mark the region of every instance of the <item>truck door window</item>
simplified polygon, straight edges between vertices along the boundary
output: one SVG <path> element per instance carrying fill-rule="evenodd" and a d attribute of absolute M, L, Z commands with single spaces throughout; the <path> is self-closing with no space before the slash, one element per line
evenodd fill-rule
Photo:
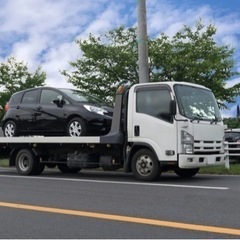
<path fill-rule="evenodd" d="M 136 111 L 140 113 L 142 113 L 168 121 L 172 122 L 172 118 L 170 115 L 170 105 L 171 97 L 170 92 L 166 89 L 154 89 L 148 90 L 146 89 L 137 91 L 137 94 L 136 99 L 137 97 L 136 106 Z"/>

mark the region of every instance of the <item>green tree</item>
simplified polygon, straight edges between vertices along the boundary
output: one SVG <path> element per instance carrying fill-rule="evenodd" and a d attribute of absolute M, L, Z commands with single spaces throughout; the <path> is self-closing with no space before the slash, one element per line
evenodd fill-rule
<path fill-rule="evenodd" d="M 129 81 L 132 83 L 138 82 L 138 68 L 137 60 L 138 56 L 136 39 L 137 39 L 136 28 L 123 29 L 125 28 L 121 27 L 109 32 L 103 36 L 96 37 L 90 34 L 88 40 L 77 40 L 77 43 L 83 54 L 83 56 L 74 62 L 70 62 L 70 65 L 75 69 L 71 72 L 66 70 L 61 72 L 67 77 L 69 82 L 87 93 L 96 95 L 106 101 L 112 101 L 118 86 Z"/>
<path fill-rule="evenodd" d="M 210 88 L 214 93 L 218 100 L 230 102 L 234 102 L 234 97 L 240 93 L 240 83 L 230 88 L 225 88 L 227 81 L 230 78 L 239 74 L 234 70 L 234 63 L 233 58 L 234 50 L 226 46 L 220 46 L 213 40 L 216 33 L 216 28 L 212 25 L 205 27 L 200 20 L 193 28 L 185 26 L 171 38 L 164 34 L 154 39 L 149 39 L 149 67 L 150 81 L 185 81 L 200 84 Z M 68 81 L 77 87 L 89 93 L 100 96 L 104 100 L 108 99 L 113 100 L 108 96 L 114 96 L 117 88 L 121 83 L 128 82 L 133 84 L 138 82 L 138 76 L 137 33 L 136 28 L 127 28 L 121 27 L 107 33 L 103 36 L 95 37 L 90 34 L 88 40 L 78 40 L 77 43 L 82 53 L 81 58 L 69 63 L 74 70 L 72 71 L 62 71 Z"/>
<path fill-rule="evenodd" d="M 214 39 L 217 29 L 212 25 L 205 27 L 200 20 L 193 28 L 186 26 L 180 31 L 175 34 L 172 39 L 163 34 L 160 38 L 151 41 L 150 48 L 150 55 L 152 59 L 155 79 L 163 79 L 166 81 L 184 81 L 199 84 L 210 88 L 214 93 L 218 100 L 230 102 L 234 102 L 234 97 L 240 93 L 240 83 L 230 88 L 226 88 L 227 80 L 234 76 L 239 75 L 239 73 L 233 70 L 234 68 L 234 61 L 233 59 L 234 49 L 229 48 L 229 46 L 218 46 Z"/>
<path fill-rule="evenodd" d="M 225 118 L 223 119 L 224 123 L 225 124 L 226 124 L 228 128 L 234 128 L 232 129 L 236 128 L 240 128 L 240 119 L 236 118 Z"/>
<path fill-rule="evenodd" d="M 26 64 L 22 62 L 18 62 L 14 57 L 9 57 L 5 63 L 1 63 L 0 66 L 0 105 L 2 109 L 6 103 L 10 98 L 12 94 L 18 91 L 33 87 L 40 86 L 44 85 L 46 77 L 46 73 L 42 71 L 40 67 L 37 68 L 34 73 L 29 73 L 28 68 Z"/>

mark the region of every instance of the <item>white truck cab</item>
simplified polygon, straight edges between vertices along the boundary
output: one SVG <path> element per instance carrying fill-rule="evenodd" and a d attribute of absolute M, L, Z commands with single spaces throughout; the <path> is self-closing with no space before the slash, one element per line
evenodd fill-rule
<path fill-rule="evenodd" d="M 132 147 L 139 145 L 144 146 L 154 152 L 162 167 L 177 164 L 179 168 L 175 169 L 178 174 L 183 176 L 194 175 L 200 167 L 220 165 L 226 164 L 227 160 L 224 149 L 224 127 L 216 100 L 211 90 L 205 87 L 199 85 L 182 82 L 161 82 L 159 83 L 150 83 L 134 85 L 129 91 L 128 108 L 128 143 L 132 142 Z"/>

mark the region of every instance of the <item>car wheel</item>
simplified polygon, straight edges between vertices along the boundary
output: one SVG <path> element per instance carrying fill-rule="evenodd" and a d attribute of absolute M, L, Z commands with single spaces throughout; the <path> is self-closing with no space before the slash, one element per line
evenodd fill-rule
<path fill-rule="evenodd" d="M 139 180 L 146 181 L 151 181 L 156 179 L 161 174 L 160 169 L 160 165 L 158 160 L 153 153 L 153 152 L 148 149 L 141 149 L 135 153 L 132 159 L 132 171 L 135 178 Z"/>
<path fill-rule="evenodd" d="M 12 137 L 17 136 L 17 129 L 16 125 L 14 121 L 10 120 L 11 121 L 6 122 L 6 124 L 5 124 L 3 129 L 3 133 L 5 137 Z"/>
<path fill-rule="evenodd" d="M 68 136 L 77 137 L 86 135 L 86 125 L 84 121 L 80 118 L 74 118 L 70 120 L 67 127 L 67 134 Z"/>

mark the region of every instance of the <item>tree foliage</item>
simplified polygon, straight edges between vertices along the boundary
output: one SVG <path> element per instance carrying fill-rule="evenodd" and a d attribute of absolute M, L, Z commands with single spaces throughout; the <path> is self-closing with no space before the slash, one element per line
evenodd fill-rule
<path fill-rule="evenodd" d="M 225 88 L 227 82 L 230 78 L 239 74 L 234 70 L 234 63 L 233 58 L 234 50 L 226 46 L 220 46 L 213 40 L 217 30 L 213 25 L 205 26 L 200 20 L 194 27 L 184 26 L 182 30 L 177 32 L 172 38 L 162 33 L 158 38 L 148 39 L 149 53 L 149 69 L 150 81 L 185 81 L 200 84 L 212 89 L 217 99 L 229 102 L 234 102 L 234 97 L 240 93 L 240 83 L 230 88 Z M 105 100 L 114 95 L 117 87 L 123 83 L 128 82 L 132 84 L 137 83 L 139 78 L 138 74 L 137 33 L 136 28 L 128 28 L 120 27 L 98 37 L 90 34 L 87 40 L 78 40 L 77 43 L 81 51 L 82 55 L 79 59 L 70 63 L 74 70 L 72 71 L 62 71 L 69 82 L 86 92 L 96 95 Z"/>
<path fill-rule="evenodd" d="M 238 118 L 224 118 L 223 120 L 224 124 L 226 124 L 228 128 L 233 128 L 231 129 L 240 128 L 240 119 Z"/>
<path fill-rule="evenodd" d="M 138 81 L 137 52 L 137 48 L 136 37 L 137 39 L 136 29 L 130 28 L 126 30 L 122 27 L 109 32 L 103 36 L 96 37 L 90 34 L 88 40 L 77 40 L 77 43 L 83 54 L 83 56 L 74 62 L 70 62 L 70 65 L 74 68 L 74 72 L 63 71 L 62 73 L 67 77 L 69 82 L 86 92 L 95 95 L 97 95 L 105 100 L 111 100 L 111 96 L 114 96 L 118 86 L 129 81 L 133 83 Z"/>
<path fill-rule="evenodd" d="M 29 73 L 27 65 L 22 62 L 18 62 L 14 57 L 9 57 L 5 63 L 1 63 L 0 66 L 0 106 L 3 108 L 6 103 L 10 98 L 12 94 L 18 91 L 25 89 L 44 85 L 46 77 L 46 73 L 42 71 L 40 67 L 37 68 L 34 73 Z"/>

